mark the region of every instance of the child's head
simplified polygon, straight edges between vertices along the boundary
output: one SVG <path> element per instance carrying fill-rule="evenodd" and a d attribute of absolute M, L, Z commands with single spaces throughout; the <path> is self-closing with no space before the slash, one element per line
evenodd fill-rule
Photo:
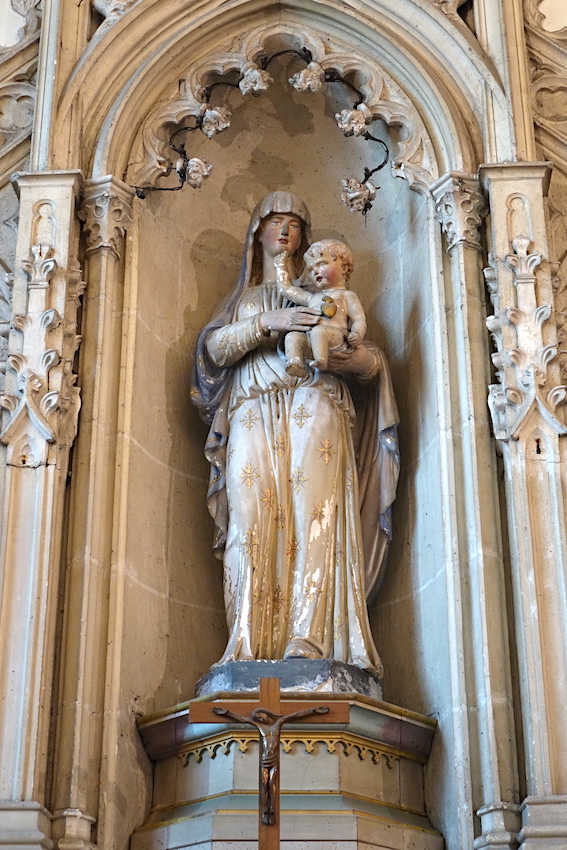
<path fill-rule="evenodd" d="M 352 273 L 354 265 L 353 254 L 346 244 L 335 240 L 327 239 L 313 243 L 305 253 L 304 258 L 309 283 L 318 289 L 345 287 Z"/>

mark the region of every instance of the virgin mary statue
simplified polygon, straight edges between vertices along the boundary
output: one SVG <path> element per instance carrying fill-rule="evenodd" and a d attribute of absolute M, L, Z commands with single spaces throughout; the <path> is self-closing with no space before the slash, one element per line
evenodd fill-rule
<path fill-rule="evenodd" d="M 235 286 L 198 338 L 191 398 L 211 427 L 204 452 L 211 465 L 208 505 L 215 522 L 214 552 L 224 560 L 224 593 L 229 632 L 228 644 L 221 661 L 294 658 L 333 659 L 382 675 L 382 666 L 369 627 L 367 604 L 379 582 L 391 534 L 390 515 L 399 469 L 396 431 L 398 416 L 386 362 L 380 350 L 369 341 L 330 356 L 328 370 L 310 369 L 306 378 L 289 376 L 280 342 L 286 331 L 308 331 L 318 320 L 317 312 L 306 307 L 287 306 L 277 290 L 274 257 L 287 250 L 290 276 L 299 278 L 303 267 L 302 255 L 310 243 L 310 215 L 304 203 L 292 193 L 274 191 L 261 200 L 254 209 L 247 234 L 241 272 Z"/>

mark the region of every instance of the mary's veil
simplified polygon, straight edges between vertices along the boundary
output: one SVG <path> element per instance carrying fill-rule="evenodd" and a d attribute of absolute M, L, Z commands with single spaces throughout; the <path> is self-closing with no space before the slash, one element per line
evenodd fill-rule
<path fill-rule="evenodd" d="M 303 222 L 301 242 L 295 254 L 296 260 L 296 278 L 303 270 L 303 255 L 311 243 L 311 220 L 309 212 L 303 201 L 295 194 L 283 191 L 275 191 L 262 198 L 253 210 L 246 238 L 240 274 L 233 288 L 217 308 L 210 321 L 202 330 L 197 341 L 193 371 L 191 398 L 205 422 L 211 424 L 231 379 L 231 370 L 214 366 L 210 361 L 206 352 L 206 343 L 211 332 L 230 323 L 234 320 L 239 302 L 246 288 L 261 283 L 261 246 L 255 237 L 264 219 L 271 214 L 284 213 L 295 215 Z"/>

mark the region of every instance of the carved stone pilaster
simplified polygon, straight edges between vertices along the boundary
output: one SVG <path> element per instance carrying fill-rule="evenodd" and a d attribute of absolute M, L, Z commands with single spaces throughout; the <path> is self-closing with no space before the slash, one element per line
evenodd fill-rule
<path fill-rule="evenodd" d="M 101 250 L 109 250 L 118 260 L 122 252 L 123 240 L 127 229 L 131 222 L 131 203 L 134 191 L 110 177 L 88 181 L 85 191 L 85 197 L 79 215 L 80 219 L 84 222 L 83 231 L 86 237 L 87 246 L 86 251 L 87 256 Z"/>
<path fill-rule="evenodd" d="M 458 246 L 472 248 L 479 251 L 483 248 L 480 241 L 480 229 L 483 217 L 486 213 L 487 207 L 484 197 L 479 190 L 478 180 L 475 176 L 456 172 L 449 172 L 431 186 L 431 192 L 436 205 L 436 218 L 440 222 L 447 241 L 447 250 L 450 254 Z"/>
<path fill-rule="evenodd" d="M 20 211 L 8 348 L 5 391 L 0 395 L 3 417 L 0 439 L 7 446 L 4 521 L 1 531 L 0 558 L 11 580 L 2 582 L 0 614 L 0 686 L 3 696 L 0 706 L 0 799 L 0 845 L 25 845 L 38 850 L 50 846 L 51 817 L 44 807 L 43 785 L 51 752 L 53 668 L 59 608 L 61 554 L 69 450 L 76 433 L 80 401 L 73 364 L 80 338 L 77 329 L 79 303 L 84 286 L 76 259 L 79 225 L 74 211 L 82 176 L 77 172 L 45 172 L 19 175 Z"/>
<path fill-rule="evenodd" d="M 567 386 L 557 383 L 555 371 L 550 372 L 550 364 L 557 357 L 558 349 L 556 342 L 546 342 L 544 327 L 553 317 L 552 303 L 538 303 L 535 272 L 542 262 L 542 255 L 538 250 L 530 250 L 531 243 L 529 237 L 519 236 L 512 240 L 513 253 L 506 255 L 504 265 L 513 272 L 517 303 L 501 308 L 497 283 L 498 274 L 497 263 L 491 254 L 490 265 L 484 272 L 495 311 L 486 321 L 497 350 L 492 357 L 499 383 L 490 386 L 489 401 L 495 435 L 500 440 L 516 438 L 531 413 L 537 411 L 558 435 L 566 432 L 563 417 L 558 416 L 558 407 L 567 397 Z"/>
<path fill-rule="evenodd" d="M 567 682 L 555 672 L 567 667 L 567 534 L 565 497 L 567 478 L 564 441 L 567 430 L 563 404 L 567 395 L 559 360 L 556 268 L 550 263 L 545 200 L 549 185 L 550 165 L 544 162 L 521 162 L 481 166 L 481 178 L 490 196 L 492 258 L 485 274 L 495 312 L 486 320 L 497 348 L 492 356 L 498 382 L 490 387 L 489 400 L 495 431 L 503 456 L 521 702 L 527 796 L 521 807 L 523 829 L 517 831 L 519 844 L 527 850 L 547 850 L 552 846 L 567 846 L 567 822 L 564 815 L 567 786 L 567 746 L 564 733 Z"/>

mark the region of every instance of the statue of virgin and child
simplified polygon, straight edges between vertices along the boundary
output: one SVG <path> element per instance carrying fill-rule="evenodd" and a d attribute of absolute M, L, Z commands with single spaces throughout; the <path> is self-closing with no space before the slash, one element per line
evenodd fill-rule
<path fill-rule="evenodd" d="M 311 295 L 302 304 L 288 301 L 280 283 L 285 270 L 288 290 L 308 287 L 304 257 L 311 244 L 310 215 L 304 203 L 292 193 L 277 191 L 265 196 L 252 212 L 239 279 L 198 338 L 191 396 L 210 429 L 204 452 L 211 466 L 207 503 L 215 524 L 214 552 L 224 563 L 224 597 L 230 639 L 220 662 L 294 658 L 331 659 L 362 668 L 380 677 L 383 669 L 371 634 L 367 606 L 380 582 L 391 535 L 391 507 L 395 497 L 399 466 L 397 439 L 398 415 L 385 356 L 375 344 L 345 329 L 324 363 L 306 360 L 300 369 L 290 370 L 285 347 L 286 334 L 307 335 L 325 319 Z M 337 265 L 344 255 L 327 241 L 311 261 L 311 276 L 325 249 Z"/>

